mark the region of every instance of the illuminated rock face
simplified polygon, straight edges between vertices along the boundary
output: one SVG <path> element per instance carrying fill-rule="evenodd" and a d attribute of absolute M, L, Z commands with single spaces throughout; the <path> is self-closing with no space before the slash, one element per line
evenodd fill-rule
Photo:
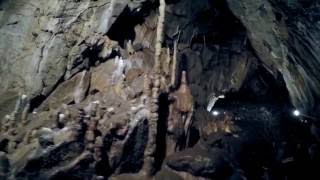
<path fill-rule="evenodd" d="M 0 150 L 0 169 L 2 178 L 39 179 L 77 178 L 90 179 L 126 179 L 130 178 L 145 179 L 146 153 L 155 158 L 152 164 L 156 178 L 172 179 L 221 178 L 233 177 L 250 179 L 296 177 L 297 169 L 290 169 L 288 174 L 278 174 L 292 162 L 300 168 L 318 167 L 319 153 L 319 123 L 313 120 L 318 118 L 320 79 L 320 3 L 316 0 L 168 0 L 165 8 L 164 31 L 160 62 L 167 77 L 171 69 L 164 69 L 171 65 L 167 58 L 173 55 L 175 41 L 177 56 L 176 79 L 180 79 L 180 72 L 187 71 L 188 97 L 181 99 L 182 109 L 191 109 L 191 104 L 186 102 L 193 101 L 193 112 L 188 129 L 190 138 L 185 150 L 167 155 L 169 147 L 164 147 L 169 133 L 168 121 L 170 101 L 167 95 L 179 89 L 173 85 L 168 93 L 161 89 L 170 77 L 155 78 L 153 73 L 158 17 L 158 0 L 49 0 L 0 0 L 0 117 L 1 121 Z M 15 113 L 16 101 L 25 96 L 28 101 Z M 152 125 L 156 139 L 149 140 L 150 118 L 153 118 Z M 156 152 L 146 152 L 150 140 Z M 159 84 L 156 88 L 149 84 Z"/>
<path fill-rule="evenodd" d="M 88 61 L 98 61 L 94 57 L 90 57 L 90 51 L 88 46 L 98 46 L 96 42 L 89 42 L 82 44 L 83 41 L 98 34 L 102 35 L 107 33 L 113 23 L 128 5 L 128 0 L 114 1 L 115 0 L 94 1 L 65 1 L 57 0 L 46 2 L 37 0 L 27 1 L 13 0 L 15 1 L 1 1 L 0 5 L 1 9 L 0 52 L 2 56 L 0 73 L 1 87 L 0 94 L 6 95 L 17 94 L 24 92 L 33 97 L 42 95 L 46 96 L 52 92 L 62 81 L 70 78 L 71 76 L 85 68 Z M 132 1 L 130 5 L 133 9 L 139 8 L 141 1 L 138 2 Z M 90 49 L 100 51 L 100 47 L 94 47 Z M 6 100 L 0 100 L 0 105 L 1 103 Z"/>

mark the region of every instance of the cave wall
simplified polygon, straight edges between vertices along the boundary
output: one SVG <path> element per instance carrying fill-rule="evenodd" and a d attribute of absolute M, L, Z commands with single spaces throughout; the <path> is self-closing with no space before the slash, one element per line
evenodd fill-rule
<path fill-rule="evenodd" d="M 47 153 L 37 156 L 36 148 L 43 150 L 37 143 L 37 137 L 32 137 L 32 142 L 21 140 L 43 127 L 55 127 L 57 114 L 65 113 L 71 123 L 84 114 L 77 112 L 79 106 L 87 112 L 93 102 L 99 102 L 105 114 L 99 120 L 99 128 L 105 141 L 114 141 L 104 147 L 111 159 L 108 171 L 100 170 L 115 175 L 123 173 L 136 173 L 142 168 L 143 152 L 146 148 L 148 127 L 146 110 L 143 101 L 144 75 L 148 75 L 153 68 L 158 16 L 158 1 L 146 0 L 53 0 L 48 2 L 40 0 L 1 0 L 0 8 L 0 119 L 13 111 L 16 101 L 23 94 L 27 94 L 32 106 L 27 115 L 28 123 L 20 123 L 16 134 L 9 140 L 19 147 L 8 153 L 15 171 L 23 174 L 30 169 L 22 164 L 29 162 L 29 153 L 36 161 L 48 155 L 48 161 L 54 157 L 51 153 L 61 149 L 63 153 L 72 155 L 72 159 L 59 159 L 53 168 L 36 167 L 30 171 L 30 178 L 36 170 L 42 176 L 58 177 L 67 175 L 48 174 L 52 168 L 58 172 L 65 171 L 79 174 L 77 165 L 85 161 L 92 161 L 91 154 L 72 153 L 73 144 L 57 144 Z M 164 39 L 161 61 L 166 62 L 168 54 L 173 57 L 174 42 L 178 41 L 177 50 L 178 70 L 176 75 L 179 80 L 181 70 L 187 70 L 188 82 L 195 100 L 194 118 L 196 127 L 203 120 L 203 126 L 208 126 L 211 135 L 212 115 L 206 111 L 206 107 L 211 99 L 220 95 L 242 95 L 243 105 L 252 92 L 254 98 L 262 97 L 258 107 L 255 103 L 243 108 L 238 104 L 226 105 L 236 113 L 248 116 L 236 116 L 248 123 L 243 129 L 250 132 L 244 137 L 256 135 L 255 124 L 264 129 L 263 123 L 270 125 L 266 131 L 277 131 L 273 136 L 277 136 L 282 110 L 282 106 L 272 104 L 268 106 L 263 101 L 269 98 L 286 99 L 287 91 L 292 105 L 299 109 L 310 110 L 318 103 L 320 80 L 318 74 L 320 67 L 320 27 L 319 2 L 310 0 L 283 1 L 279 0 L 168 0 L 166 9 Z M 65 141 L 71 140 L 68 135 L 70 129 L 60 129 L 52 133 Z M 136 161 L 138 166 L 131 170 L 131 161 Z M 276 96 L 267 95 L 268 91 L 275 92 Z M 136 154 L 131 154 L 131 148 L 136 149 Z M 61 170 L 60 163 L 68 164 Z M 205 156 L 209 154 L 206 149 L 202 149 Z M 169 106 L 167 100 L 161 106 Z M 216 157 L 210 157 L 214 165 Z M 225 102 L 236 100 L 232 97 Z M 259 79 L 261 74 L 267 78 Z M 246 88 L 244 93 L 236 94 Z M 218 158 L 226 156 L 223 152 Z M 176 165 L 180 168 L 179 158 Z M 94 169 L 82 166 L 90 171 Z M 210 166 L 209 170 L 215 169 Z"/>
<path fill-rule="evenodd" d="M 125 0 L 117 1 L 104 0 L 96 1 L 84 0 L 86 1 L 65 1 L 61 0 L 47 1 L 36 0 L 28 1 L 23 1 L 19 0 L 9 1 L 1 1 L 0 8 L 1 19 L 0 38 L 0 49 L 1 59 L 0 72 L 1 88 L 0 92 L 2 99 L 0 101 L 3 106 L 12 106 L 7 97 L 15 97 L 19 94 L 26 94 L 31 97 L 35 97 L 41 95 L 46 96 L 52 92 L 59 83 L 70 78 L 75 73 L 83 69 L 84 58 L 80 55 L 87 49 L 86 45 L 81 43 L 90 36 L 97 34 L 106 34 L 111 26 L 129 2 Z M 130 0 L 130 6 L 133 10 L 138 7 L 142 1 L 136 2 Z M 5 111 L 2 115 L 9 112 Z"/>
<path fill-rule="evenodd" d="M 243 1 L 227 0 L 231 10 L 241 21 L 246 28 L 248 37 L 258 57 L 264 64 L 268 70 L 276 76 L 280 75 L 284 79 L 292 101 L 293 105 L 302 109 L 307 110 L 313 107 L 315 102 L 319 96 L 319 77 L 316 72 L 319 72 L 319 33 L 319 13 L 316 9 L 320 7 L 318 1 L 291 1 L 241 0 Z"/>
<path fill-rule="evenodd" d="M 314 1 L 291 3 L 284 1 L 269 1 L 265 0 L 255 1 L 244 0 L 240 1 L 228 0 L 228 8 L 223 1 L 213 1 L 203 0 L 195 2 L 186 0 L 187 1 L 168 2 L 166 13 L 166 46 L 173 48 L 173 41 L 179 39 L 178 52 L 189 59 L 190 79 L 193 89 L 199 89 L 200 82 L 194 82 L 193 78 L 204 72 L 203 69 L 207 69 L 207 74 L 213 73 L 211 81 L 217 82 L 225 80 L 217 77 L 236 76 L 225 73 L 218 73 L 210 67 L 214 66 L 218 68 L 221 63 L 227 64 L 231 69 L 245 64 L 239 61 L 248 57 L 255 59 L 254 54 L 256 54 L 265 67 L 277 78 L 283 78 L 285 82 L 293 104 L 296 108 L 308 109 L 312 108 L 318 97 L 319 81 L 317 74 L 319 67 L 319 26 L 317 12 L 318 3 Z M 96 34 L 106 34 L 117 18 L 126 8 L 134 17 L 134 11 L 139 11 L 145 2 L 141 1 L 73 1 L 69 2 L 56 0 L 49 3 L 35 0 L 31 1 L 1 1 L 1 49 L 2 59 L 0 63 L 2 104 L 12 107 L 12 99 L 16 98 L 18 94 L 27 94 L 33 97 L 41 95 L 46 96 L 52 92 L 60 82 L 68 79 L 84 68 L 86 58 L 93 62 L 92 57 L 84 55 L 89 47 L 82 43 Z M 135 45 L 142 45 L 153 50 L 152 41 L 154 40 L 156 15 L 154 10 L 145 26 L 138 22 L 134 32 L 135 38 L 127 37 L 133 39 Z M 237 80 L 230 80 L 217 84 L 211 83 L 208 93 L 220 94 L 233 89 L 238 89 L 244 77 Z M 241 70 L 237 69 L 230 72 L 240 73 L 245 76 L 247 70 Z M 231 11 L 240 21 L 229 15 L 227 11 Z M 250 50 L 243 50 L 252 45 L 254 52 Z M 241 59 L 231 61 L 226 59 Z M 2 115 L 8 112 L 4 109 Z M 150 27 L 149 34 L 145 34 Z M 207 99 L 207 95 L 201 99 Z M 129 32 L 124 29 L 123 33 Z"/>

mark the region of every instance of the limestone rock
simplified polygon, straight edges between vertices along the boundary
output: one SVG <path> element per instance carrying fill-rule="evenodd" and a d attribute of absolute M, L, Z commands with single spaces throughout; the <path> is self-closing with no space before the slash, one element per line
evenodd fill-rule
<path fill-rule="evenodd" d="M 49 94 L 63 77 L 70 64 L 81 64 L 82 59 L 78 57 L 82 50 L 71 53 L 74 48 L 89 35 L 96 30 L 102 34 L 107 33 L 111 26 L 129 3 L 125 0 L 119 1 L 76 1 L 68 2 L 57 0 L 46 3 L 35 0 L 31 1 L 32 7 L 26 3 L 22 3 L 18 0 L 13 1 L 5 1 L 0 5 L 1 9 L 1 23 L 0 54 L 4 55 L 1 64 L 0 77 L 2 81 L 0 95 L 9 91 L 14 91 L 18 92 L 22 90 L 33 97 L 40 94 L 45 95 Z M 140 2 L 135 2 L 135 7 L 139 6 Z M 11 9 L 16 9 L 16 11 L 11 11 Z"/>
<path fill-rule="evenodd" d="M 307 176 L 318 175 L 319 159 L 319 124 L 307 118 L 291 117 L 288 113 L 292 107 L 301 108 L 301 115 L 310 113 L 312 119 L 320 117 L 318 110 L 310 111 L 318 102 L 320 85 L 319 4 L 318 0 L 229 0 L 225 1 L 209 0 L 166 0 L 165 25 L 163 42 L 156 41 L 157 25 L 159 19 L 158 0 L 52 0 L 48 1 L 34 0 L 0 0 L 0 117 L 1 121 L 0 152 L 0 167 L 1 175 L 5 179 L 176 179 L 265 179 L 313 179 Z M 168 94 L 175 91 L 177 82 L 170 86 L 168 79 L 179 79 L 183 70 L 187 72 L 191 92 L 194 102 L 189 145 L 185 150 L 171 154 L 165 145 L 171 132 L 168 126 L 169 102 Z M 161 77 L 154 76 L 155 54 L 155 44 L 162 47 L 161 66 Z M 176 57 L 176 76 L 170 77 L 172 51 Z M 209 107 L 217 113 L 212 114 L 206 110 L 214 97 L 226 96 Z M 26 94 L 29 100 L 15 105 L 17 99 L 21 99 L 21 94 Z M 23 124 L 17 121 L 22 111 Z M 231 112 L 231 121 L 223 112 Z M 145 176 L 152 169 L 156 175 Z M 59 113 L 66 116 L 57 119 Z M 297 176 L 300 172 L 304 177 Z"/>
<path fill-rule="evenodd" d="M 228 177 L 231 170 L 230 169 L 228 161 L 226 158 L 228 157 L 227 153 L 222 150 L 214 149 L 210 152 L 198 146 L 193 149 L 188 149 L 188 150 L 171 155 L 168 159 L 167 165 L 171 168 L 177 171 L 185 171 L 190 173 L 196 176 L 208 177 L 212 178 L 216 177 L 223 178 Z"/>
<path fill-rule="evenodd" d="M 81 75 L 81 76 L 80 80 L 79 80 L 77 85 L 74 90 L 74 99 L 75 103 L 79 103 L 85 99 L 87 91 L 88 91 L 90 84 L 90 72 L 84 71 L 83 71 Z"/>

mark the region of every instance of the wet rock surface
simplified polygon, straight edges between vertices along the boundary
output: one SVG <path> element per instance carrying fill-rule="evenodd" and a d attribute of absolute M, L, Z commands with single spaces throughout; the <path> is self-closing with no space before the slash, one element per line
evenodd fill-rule
<path fill-rule="evenodd" d="M 48 1 L 2 0 L 0 7 L 0 179 L 191 179 L 265 179 L 317 179 L 320 162 L 319 88 L 320 4 L 315 0 L 224 0 L 181 0 L 177 1 L 131 0 L 78 0 L 70 1 L 56 0 Z M 162 17 L 164 21 L 163 38 L 160 32 Z M 292 116 L 292 109 L 298 109 L 299 116 Z"/>

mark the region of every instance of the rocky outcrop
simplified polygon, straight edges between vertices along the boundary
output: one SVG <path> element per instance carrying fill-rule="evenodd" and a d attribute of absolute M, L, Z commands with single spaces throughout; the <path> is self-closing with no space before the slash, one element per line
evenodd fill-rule
<path fill-rule="evenodd" d="M 107 33 L 112 25 L 127 6 L 131 12 L 139 9 L 143 1 L 112 1 L 108 0 L 90 1 L 75 1 L 69 2 L 57 0 L 48 3 L 36 0 L 32 1 L 17 1 L 1 1 L 1 25 L 0 54 L 2 55 L 1 66 L 1 96 L 7 95 L 9 91 L 18 94 L 23 92 L 31 97 L 42 96 L 47 96 L 54 90 L 61 81 L 68 79 L 75 73 L 85 68 L 86 64 L 93 65 L 95 61 L 99 61 L 100 57 L 90 54 L 93 51 L 101 51 L 101 44 L 95 44 L 99 42 L 87 42 L 89 37 L 102 36 Z M 102 60 L 107 56 L 101 56 Z M 0 101 L 4 102 L 6 99 Z"/>

